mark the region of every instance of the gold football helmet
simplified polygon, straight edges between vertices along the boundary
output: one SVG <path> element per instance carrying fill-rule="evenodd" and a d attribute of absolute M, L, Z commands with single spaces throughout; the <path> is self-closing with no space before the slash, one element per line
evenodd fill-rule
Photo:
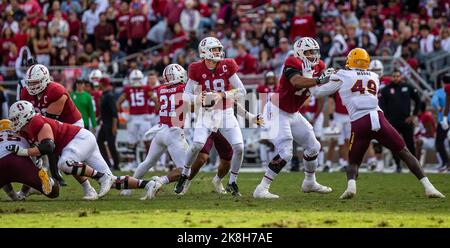
<path fill-rule="evenodd" d="M 351 50 L 347 56 L 346 67 L 350 69 L 357 69 L 366 70 L 369 68 L 370 62 L 370 57 L 366 50 L 362 48 L 355 48 Z"/>
<path fill-rule="evenodd" d="M 8 119 L 1 119 L 0 122 L 0 131 L 11 130 L 12 130 L 11 125 L 11 121 Z"/>

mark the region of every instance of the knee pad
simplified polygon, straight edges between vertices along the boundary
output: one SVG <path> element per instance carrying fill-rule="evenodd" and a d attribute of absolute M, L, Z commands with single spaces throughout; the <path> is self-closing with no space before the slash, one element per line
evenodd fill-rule
<path fill-rule="evenodd" d="M 65 174 L 80 175 L 84 175 L 86 169 L 86 165 L 84 163 L 75 161 L 73 160 L 68 160 L 63 163 L 60 164 L 59 167 Z"/>
<path fill-rule="evenodd" d="M 314 146 L 309 147 L 305 149 L 304 154 L 305 159 L 310 160 L 311 160 L 315 159 L 318 155 L 320 151 L 321 147 L 320 143 L 316 140 L 315 141 L 313 145 Z"/>
<path fill-rule="evenodd" d="M 194 141 L 191 147 L 192 152 L 197 153 L 204 147 L 205 143 L 195 142 Z"/>
<path fill-rule="evenodd" d="M 293 150 L 292 145 L 288 146 L 284 146 L 279 150 L 279 154 L 280 158 L 287 162 L 288 162 L 292 159 L 293 155 Z"/>

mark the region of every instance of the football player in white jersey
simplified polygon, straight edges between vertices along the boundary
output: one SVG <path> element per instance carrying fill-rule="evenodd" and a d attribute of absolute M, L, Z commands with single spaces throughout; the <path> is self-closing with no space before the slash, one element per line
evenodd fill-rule
<path fill-rule="evenodd" d="M 387 120 L 384 115 L 378 104 L 377 94 L 379 89 L 379 78 L 377 74 L 368 70 L 370 61 L 367 51 L 361 48 L 355 48 L 348 53 L 346 64 L 346 68 L 330 76 L 329 83 L 323 84 L 310 89 L 313 95 L 320 96 L 328 95 L 338 92 L 342 96 L 342 100 L 349 113 L 350 117 L 352 133 L 349 150 L 349 167 L 347 170 L 347 175 L 348 185 L 346 191 L 341 195 L 340 199 L 348 199 L 353 198 L 356 194 L 356 182 L 359 167 L 372 139 L 376 139 L 381 144 L 389 149 L 403 160 L 411 171 L 420 181 L 424 185 L 426 197 L 435 198 L 444 198 L 445 196 L 436 189 L 425 175 L 418 161 L 414 156 L 407 148 L 403 139 Z"/>
<path fill-rule="evenodd" d="M 242 133 L 233 110 L 233 100 L 242 99 L 246 94 L 246 90 L 237 73 L 239 67 L 233 59 L 224 58 L 223 46 L 217 38 L 211 37 L 206 37 L 199 43 L 199 52 L 201 60 L 190 64 L 188 71 L 188 80 L 185 91 L 191 102 L 197 102 L 196 106 L 202 105 L 199 112 L 195 126 L 194 139 L 187 154 L 186 164 L 181 177 L 174 191 L 178 194 L 182 192 L 189 175 L 191 166 L 196 159 L 198 154 L 205 144 L 210 134 L 219 130 L 231 145 L 233 150 L 233 154 L 231 162 L 230 178 L 226 190 L 234 196 L 240 196 L 239 190 L 236 182 L 243 159 L 243 153 L 244 145 Z"/>

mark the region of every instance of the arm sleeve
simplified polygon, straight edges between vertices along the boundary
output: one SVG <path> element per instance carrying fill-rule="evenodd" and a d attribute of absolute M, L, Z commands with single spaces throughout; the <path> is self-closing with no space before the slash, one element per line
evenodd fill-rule
<path fill-rule="evenodd" d="M 290 81 L 291 78 L 295 75 L 302 75 L 302 72 L 299 70 L 289 66 L 285 66 L 287 67 L 284 67 L 283 72 L 287 80 Z"/>
<path fill-rule="evenodd" d="M 233 86 L 233 89 L 225 92 L 226 98 L 234 99 L 238 99 L 242 97 L 245 97 L 246 93 L 247 93 L 245 88 L 242 82 L 239 77 L 235 72 L 229 79 L 230 84 Z"/>
<path fill-rule="evenodd" d="M 313 96 L 314 95 L 316 97 L 321 97 L 331 95 L 338 91 L 342 84 L 342 81 L 337 77 L 334 76 L 336 75 L 332 75 L 332 76 L 329 83 L 324 84 L 313 87 L 312 87 L 309 89 Z"/>

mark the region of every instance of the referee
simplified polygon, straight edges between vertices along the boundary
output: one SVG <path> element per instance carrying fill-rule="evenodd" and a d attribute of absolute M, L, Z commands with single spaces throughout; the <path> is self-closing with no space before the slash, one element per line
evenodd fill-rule
<path fill-rule="evenodd" d="M 411 86 L 405 83 L 399 70 L 395 68 L 392 74 L 392 82 L 381 90 L 380 105 L 385 115 L 394 128 L 401 134 L 408 148 L 412 154 L 415 154 L 415 146 L 413 137 L 414 133 L 414 123 L 419 111 L 421 100 L 416 90 Z M 401 172 L 400 158 L 394 156 L 396 164 L 396 171 Z M 414 111 L 411 112 L 412 106 L 412 102 L 414 102 Z"/>

